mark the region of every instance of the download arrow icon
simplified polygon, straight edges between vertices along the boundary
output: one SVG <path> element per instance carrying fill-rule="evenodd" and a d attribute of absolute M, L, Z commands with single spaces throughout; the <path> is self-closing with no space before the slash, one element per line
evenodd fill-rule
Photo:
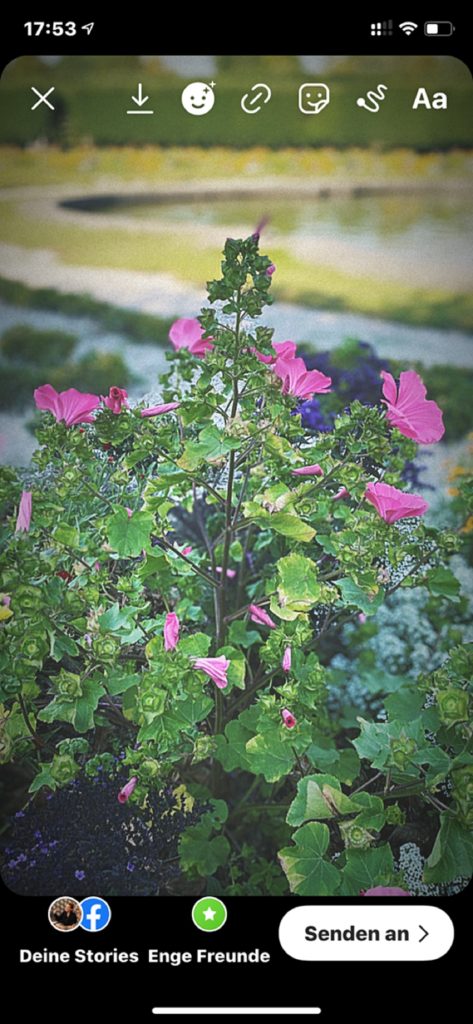
<path fill-rule="evenodd" d="M 138 97 L 132 96 L 132 100 L 140 106 L 141 106 L 147 101 L 149 97 L 147 96 L 143 97 L 142 94 L 142 83 L 139 83 L 138 88 Z"/>
<path fill-rule="evenodd" d="M 142 83 L 138 83 L 138 96 L 132 95 L 132 99 L 135 104 L 140 108 L 148 101 L 149 97 L 147 96 L 143 96 L 143 90 Z M 131 110 L 127 110 L 127 114 L 153 114 L 154 111 L 147 109 L 137 109 L 135 108 Z"/>

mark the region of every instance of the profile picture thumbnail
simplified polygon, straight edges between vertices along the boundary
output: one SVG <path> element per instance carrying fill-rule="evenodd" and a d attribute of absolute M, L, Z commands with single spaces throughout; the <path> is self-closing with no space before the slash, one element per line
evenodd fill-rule
<path fill-rule="evenodd" d="M 83 913 L 80 903 L 73 898 L 65 896 L 56 899 L 50 906 L 48 912 L 48 918 L 51 924 L 56 930 L 68 932 L 74 930 L 79 927 L 82 919 Z"/>

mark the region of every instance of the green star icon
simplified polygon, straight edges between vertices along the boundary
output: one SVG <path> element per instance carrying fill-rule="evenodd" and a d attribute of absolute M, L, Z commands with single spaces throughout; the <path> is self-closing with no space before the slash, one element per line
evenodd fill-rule
<path fill-rule="evenodd" d="M 227 910 L 223 902 L 215 897 L 210 896 L 199 899 L 194 905 L 192 909 L 192 919 L 195 926 L 202 931 L 216 931 L 223 927 L 227 919 Z"/>

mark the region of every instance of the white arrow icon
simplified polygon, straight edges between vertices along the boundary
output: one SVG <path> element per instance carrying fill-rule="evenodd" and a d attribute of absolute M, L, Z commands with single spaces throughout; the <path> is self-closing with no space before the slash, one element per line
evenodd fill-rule
<path fill-rule="evenodd" d="M 132 99 L 135 104 L 140 108 L 146 103 L 149 98 L 148 96 L 143 96 L 142 87 L 142 83 L 138 83 L 138 97 L 132 95 Z M 127 114 L 152 114 L 155 112 L 151 110 L 135 109 L 127 110 Z"/>

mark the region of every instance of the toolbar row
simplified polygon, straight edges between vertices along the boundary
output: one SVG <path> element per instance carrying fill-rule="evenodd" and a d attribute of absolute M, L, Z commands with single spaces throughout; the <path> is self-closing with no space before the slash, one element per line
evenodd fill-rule
<path fill-rule="evenodd" d="M 216 96 L 214 91 L 216 83 L 212 81 L 210 83 L 194 82 L 186 86 L 182 92 L 181 101 L 184 111 L 194 116 L 202 116 L 208 114 L 214 107 Z M 325 82 L 306 82 L 301 85 L 298 92 L 298 110 L 305 115 L 319 115 L 329 104 L 331 99 L 330 88 Z M 256 83 L 241 97 L 240 104 L 241 109 L 246 115 L 256 115 L 268 104 L 272 97 L 272 89 L 265 83 Z M 413 93 L 411 109 L 446 110 L 448 106 L 448 94 L 442 91 L 434 92 L 422 86 Z M 379 112 L 381 104 L 387 99 L 388 85 L 380 83 L 374 88 L 369 90 L 363 95 L 356 98 L 354 105 L 372 113 Z M 150 97 L 143 94 L 143 86 L 140 82 L 136 90 L 137 95 L 132 94 L 129 108 L 125 111 L 126 115 L 152 115 L 156 113 L 148 104 Z M 32 85 L 31 90 L 39 97 L 31 107 L 32 112 L 43 104 L 54 111 L 54 104 L 49 98 L 56 87 L 51 87 L 44 93 Z"/>

